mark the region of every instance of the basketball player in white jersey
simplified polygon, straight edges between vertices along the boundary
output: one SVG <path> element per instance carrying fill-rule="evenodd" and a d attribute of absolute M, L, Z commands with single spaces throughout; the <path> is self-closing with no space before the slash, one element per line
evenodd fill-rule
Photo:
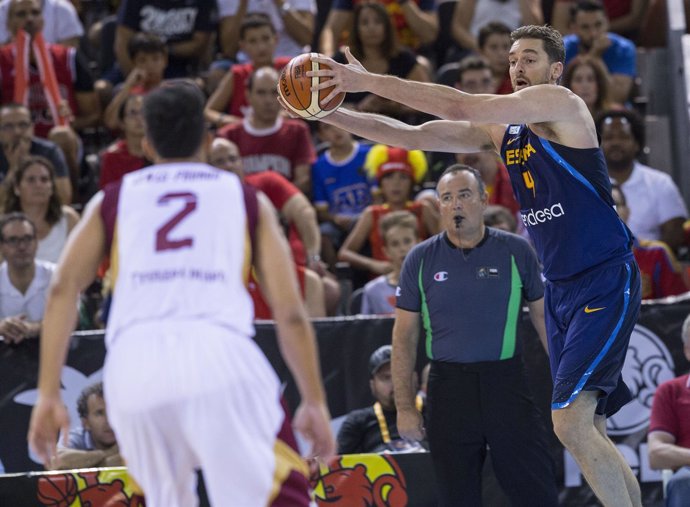
<path fill-rule="evenodd" d="M 302 402 L 295 414 L 294 427 L 312 442 L 312 454 L 326 459 L 335 452 L 318 364 L 314 334 L 301 301 L 294 271 L 283 268 L 291 262 L 288 248 L 267 198 L 242 185 L 236 175 L 204 165 L 206 145 L 202 93 L 190 83 L 177 81 L 153 91 L 145 98 L 144 115 L 146 126 L 145 149 L 154 166 L 126 175 L 121 184 L 111 185 L 92 199 L 80 224 L 72 234 L 53 279 L 44 319 L 39 376 L 39 398 L 32 415 L 29 436 L 31 446 L 46 463 L 54 456 L 59 428 L 68 434 L 68 416 L 60 396 L 60 376 L 76 314 L 77 294 L 90 283 L 103 256 L 109 251 L 116 286 L 106 335 L 107 352 L 104 380 L 109 416 L 130 473 L 143 488 L 148 506 L 165 507 L 196 505 L 194 468 L 202 468 L 212 505 L 254 506 L 269 505 L 308 505 L 304 465 L 290 444 L 289 427 L 279 401 L 279 380 L 253 339 L 253 309 L 245 284 L 251 263 L 258 271 L 275 318 L 280 348 L 301 392 Z M 303 492 L 285 491 L 289 477 L 302 476 Z"/>

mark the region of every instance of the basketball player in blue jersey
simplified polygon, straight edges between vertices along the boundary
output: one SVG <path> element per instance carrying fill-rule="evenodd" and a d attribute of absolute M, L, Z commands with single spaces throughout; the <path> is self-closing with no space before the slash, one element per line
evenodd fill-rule
<path fill-rule="evenodd" d="M 499 151 L 509 171 L 513 188 L 521 207 L 522 219 L 535 244 L 547 280 L 545 303 L 553 383 L 552 418 L 557 436 L 575 458 L 596 495 L 607 506 L 641 506 L 639 485 L 629 466 L 606 434 L 606 420 L 630 400 L 630 394 L 620 375 L 631 333 L 639 313 L 640 295 L 639 273 L 631 252 L 631 234 L 615 212 L 604 157 L 599 147 L 594 122 L 584 102 L 569 90 L 557 85 L 563 72 L 564 48 L 560 33 L 548 26 L 525 26 L 513 31 L 509 58 L 513 95 L 468 94 L 442 85 L 414 82 L 368 72 L 346 49 L 347 66 L 320 56 L 312 60 L 332 67 L 307 74 L 326 78 L 313 89 L 335 88 L 321 102 L 326 103 L 339 92 L 370 92 L 443 119 L 412 126 L 387 117 L 341 109 L 322 120 L 374 141 L 414 149 L 455 152 Z M 401 434 L 420 437 L 421 427 L 400 428 Z"/>

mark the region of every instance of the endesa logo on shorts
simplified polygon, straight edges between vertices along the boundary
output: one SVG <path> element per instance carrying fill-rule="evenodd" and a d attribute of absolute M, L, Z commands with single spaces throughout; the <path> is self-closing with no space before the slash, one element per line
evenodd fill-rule
<path fill-rule="evenodd" d="M 529 209 L 531 210 L 527 213 L 520 213 L 525 226 L 535 226 L 563 216 L 565 212 L 560 202 L 540 210 Z"/>

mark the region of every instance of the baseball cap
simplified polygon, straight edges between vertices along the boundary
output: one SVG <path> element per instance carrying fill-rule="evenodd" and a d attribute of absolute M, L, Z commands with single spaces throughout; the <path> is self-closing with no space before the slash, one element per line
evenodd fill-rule
<path fill-rule="evenodd" d="M 374 376 L 379 369 L 384 365 L 391 362 L 392 346 L 390 345 L 384 345 L 375 350 L 371 355 L 369 359 L 369 368 L 370 376 Z"/>

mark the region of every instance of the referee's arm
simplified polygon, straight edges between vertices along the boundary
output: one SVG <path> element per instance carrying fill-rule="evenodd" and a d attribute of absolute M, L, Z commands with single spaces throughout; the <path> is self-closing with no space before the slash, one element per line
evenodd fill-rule
<path fill-rule="evenodd" d="M 393 380 L 395 401 L 397 412 L 397 430 L 402 437 L 417 440 L 423 440 L 423 419 L 415 405 L 416 387 L 413 382 L 413 378 L 419 334 L 420 318 L 419 313 L 403 310 L 397 307 L 395 322 L 393 330 L 393 343 L 391 367 Z"/>

